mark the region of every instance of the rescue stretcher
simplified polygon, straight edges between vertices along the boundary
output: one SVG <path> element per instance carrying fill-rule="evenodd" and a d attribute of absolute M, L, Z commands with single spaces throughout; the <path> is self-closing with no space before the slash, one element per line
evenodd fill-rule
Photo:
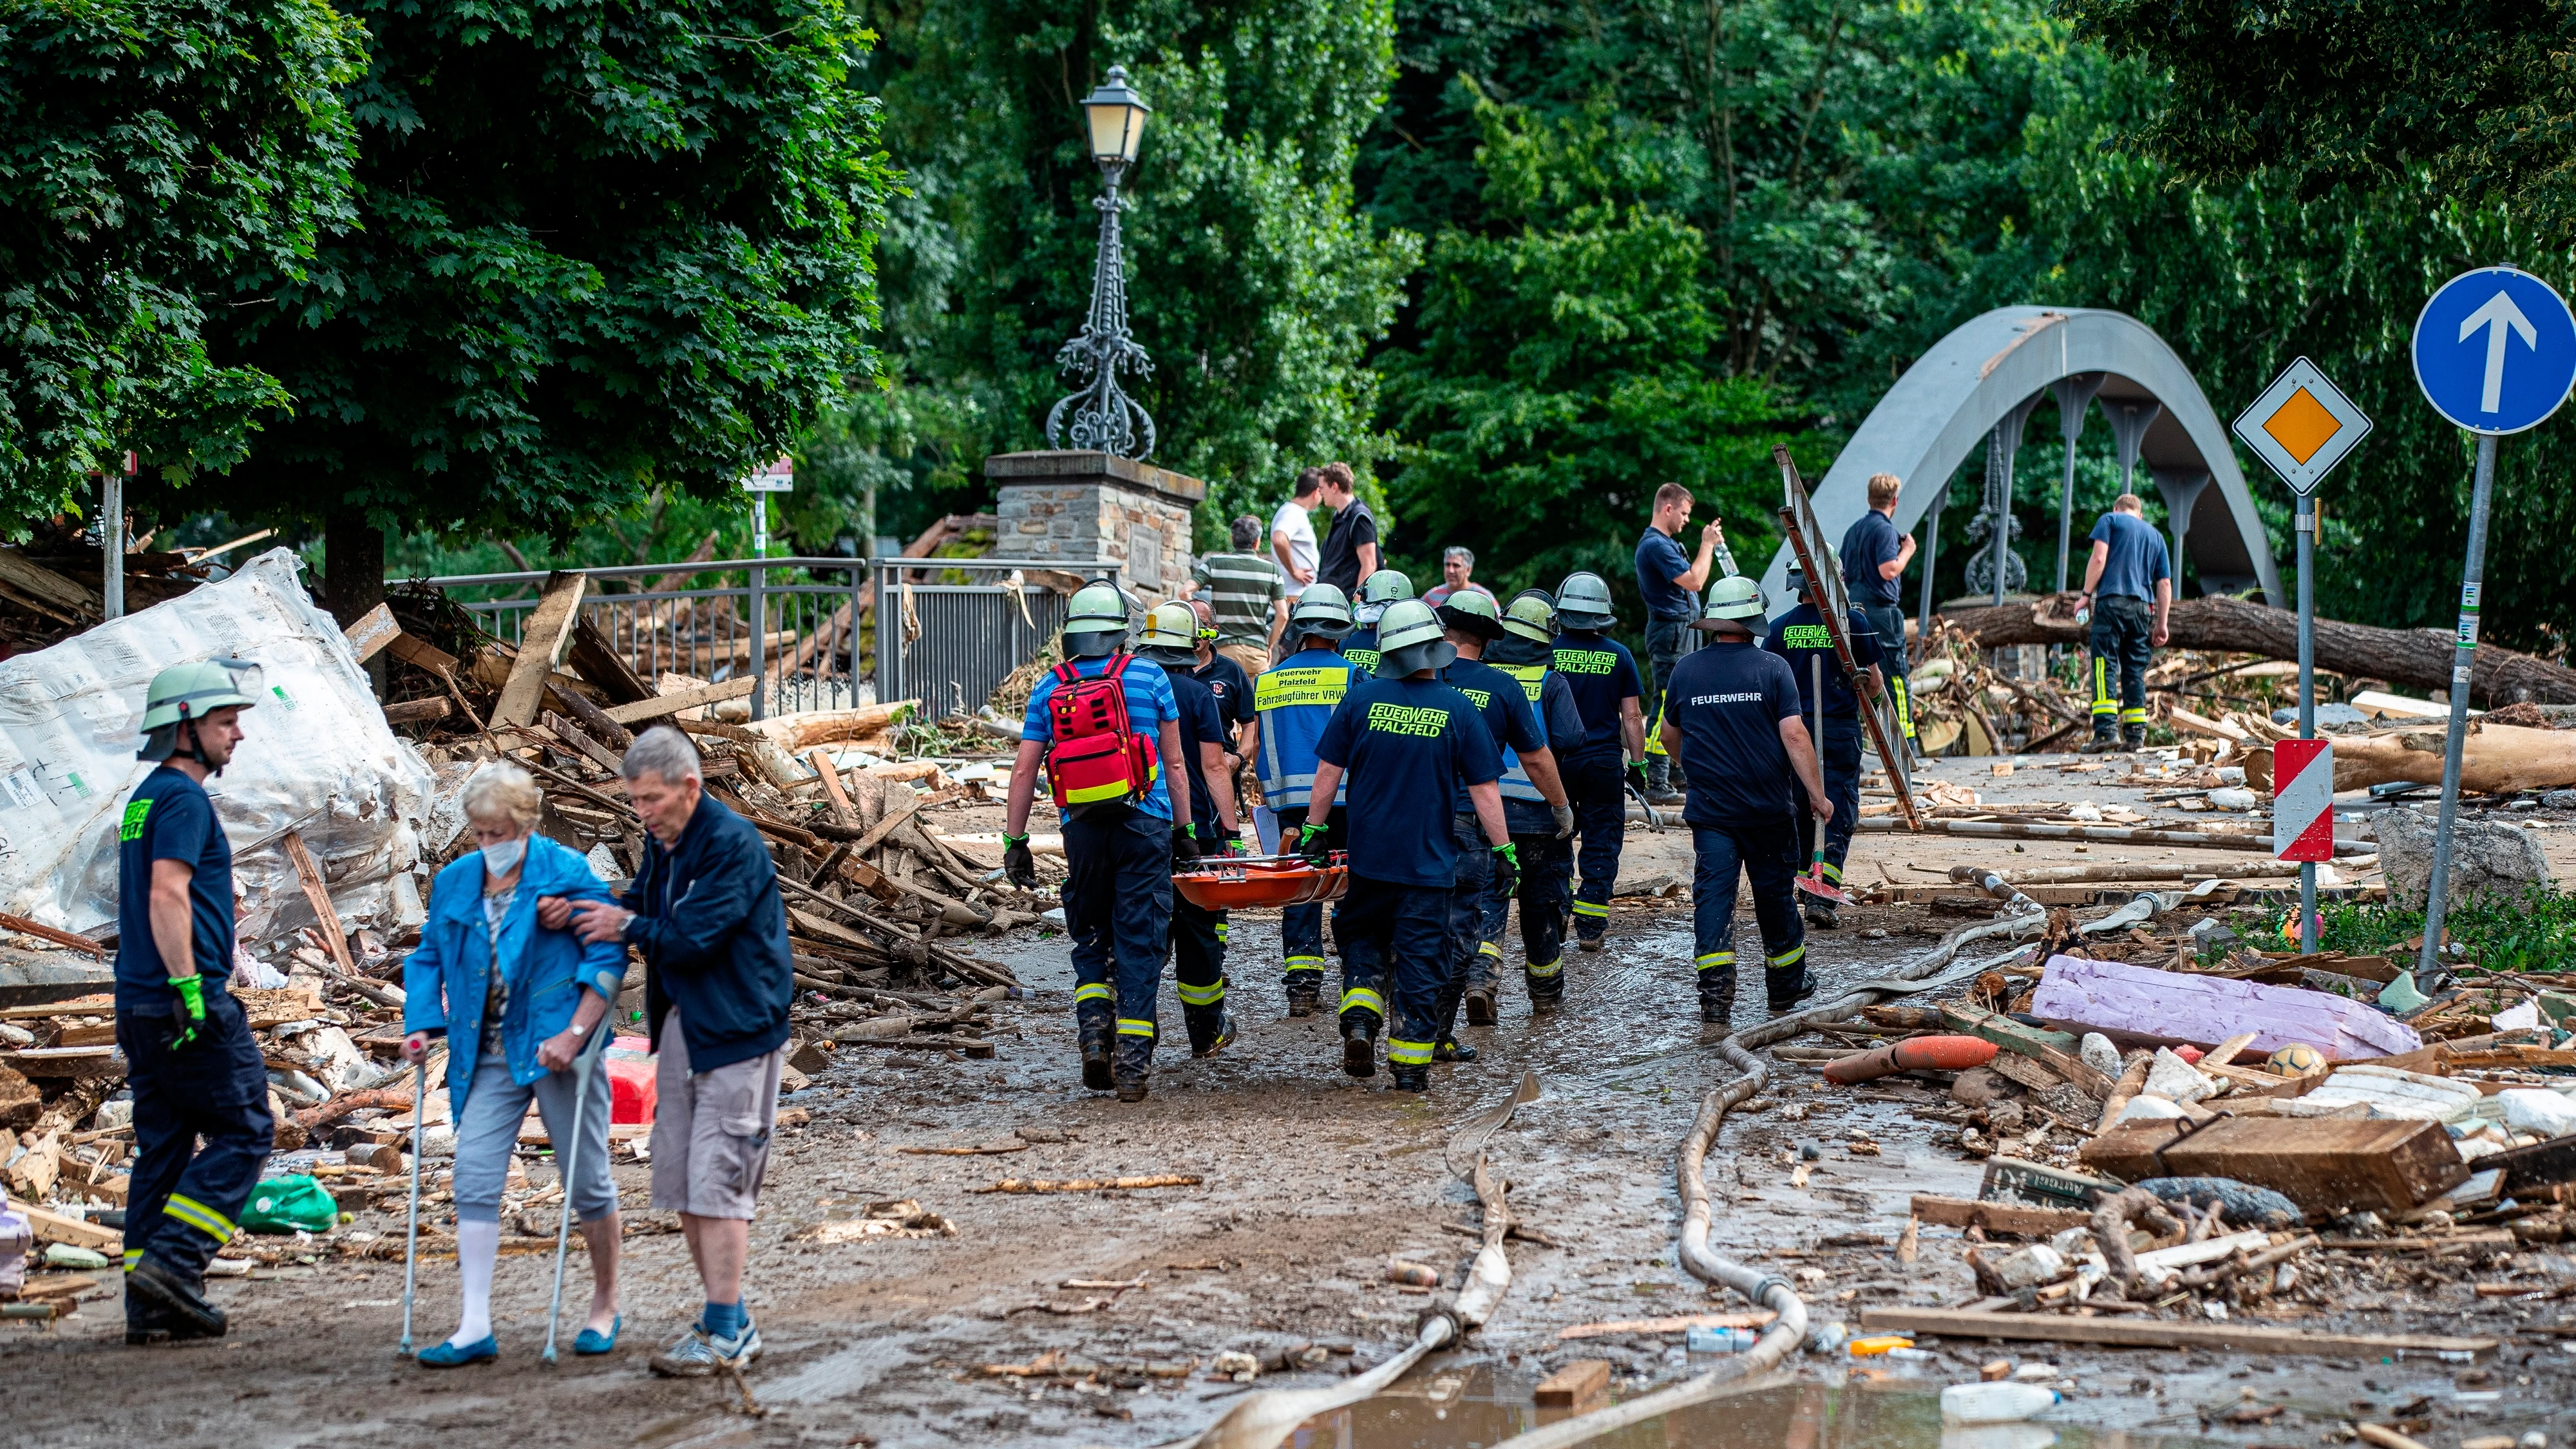
<path fill-rule="evenodd" d="M 1202 909 L 1215 910 L 1287 906 L 1338 900 L 1347 892 L 1349 880 L 1346 851 L 1333 851 L 1323 867 L 1300 855 L 1202 857 L 1198 869 L 1173 874 L 1174 885 L 1188 901 Z"/>

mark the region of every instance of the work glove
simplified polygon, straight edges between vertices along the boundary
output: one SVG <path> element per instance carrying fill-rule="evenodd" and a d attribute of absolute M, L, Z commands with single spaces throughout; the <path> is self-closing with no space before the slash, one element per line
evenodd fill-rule
<path fill-rule="evenodd" d="M 1576 816 L 1570 804 L 1559 804 L 1551 807 L 1551 811 L 1555 824 L 1555 838 L 1562 839 L 1569 838 L 1575 830 Z"/>
<path fill-rule="evenodd" d="M 187 1021 L 171 1042 L 171 1051 L 183 1050 L 202 1039 L 201 1035 L 206 1023 L 206 1013 L 203 996 L 203 976 L 193 974 L 184 978 L 173 978 L 170 984 L 184 1007 Z"/>
<path fill-rule="evenodd" d="M 1005 835 L 1005 849 L 1003 857 L 1003 869 L 1007 880 L 1017 889 L 1035 892 L 1040 887 L 1028 836 L 1024 834 L 1016 836 Z"/>
<path fill-rule="evenodd" d="M 1647 788 L 1647 772 L 1645 762 L 1641 759 L 1629 761 L 1626 767 L 1626 778 L 1629 785 L 1641 792 Z"/>
<path fill-rule="evenodd" d="M 1310 821 L 1301 826 L 1293 851 L 1303 856 L 1312 864 L 1322 866 L 1328 862 L 1329 850 L 1323 842 L 1328 830 L 1326 824 Z"/>
<path fill-rule="evenodd" d="M 1490 847 L 1494 858 L 1495 884 L 1498 894 L 1508 897 L 1515 893 L 1519 879 L 1516 843 L 1508 842 Z"/>
<path fill-rule="evenodd" d="M 1175 871 L 1183 871 L 1196 866 L 1201 856 L 1201 846 L 1190 828 L 1175 828 L 1172 840 L 1172 857 Z"/>

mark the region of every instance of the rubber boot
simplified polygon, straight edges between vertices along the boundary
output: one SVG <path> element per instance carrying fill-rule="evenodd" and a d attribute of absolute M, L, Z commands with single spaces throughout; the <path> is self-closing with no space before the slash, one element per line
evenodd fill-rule
<path fill-rule="evenodd" d="M 1430 1084 L 1430 1074 L 1427 1067 L 1390 1067 L 1391 1089 L 1398 1091 L 1421 1093 L 1428 1091 Z"/>
<path fill-rule="evenodd" d="M 1467 992 L 1464 999 L 1465 1021 L 1472 1026 L 1492 1026 L 1498 1023 L 1496 994 L 1491 988 L 1478 987 Z"/>
<path fill-rule="evenodd" d="M 1112 1059 L 1115 1025 L 1114 1009 L 1104 1002 L 1088 1001 L 1076 1004 L 1077 1039 L 1084 1088 L 1093 1091 L 1110 1091 L 1114 1085 Z"/>
<path fill-rule="evenodd" d="M 1323 974 L 1319 971 L 1300 971 L 1291 974 L 1285 989 L 1288 1017 L 1293 1018 L 1311 1017 L 1319 1008 Z"/>
<path fill-rule="evenodd" d="M 126 1290 L 130 1303 L 137 1297 L 172 1319 L 171 1336 L 178 1337 L 184 1328 L 188 1337 L 221 1337 L 229 1327 L 225 1313 L 204 1298 L 202 1280 L 191 1278 L 146 1253 L 126 1275 Z"/>
<path fill-rule="evenodd" d="M 1564 1001 L 1565 987 L 1561 954 L 1557 962 L 1547 964 L 1552 968 L 1545 975 L 1533 974 L 1525 965 L 1524 984 L 1534 1015 L 1550 1014 L 1561 1008 Z"/>
<path fill-rule="evenodd" d="M 1435 1043 L 1433 1057 L 1434 1063 L 1474 1062 L 1480 1056 L 1479 1049 L 1471 1045 L 1463 1045 L 1451 1037 L 1444 1036 Z"/>
<path fill-rule="evenodd" d="M 1122 1103 L 1142 1102 L 1147 1096 L 1154 1042 L 1150 1037 L 1120 1036 L 1115 1051 L 1113 1068 L 1117 1098 Z"/>
<path fill-rule="evenodd" d="M 1769 1009 L 1776 1014 L 1792 1011 L 1798 1003 L 1817 995 L 1818 986 L 1803 960 L 1797 967 L 1785 970 L 1766 969 L 1766 991 Z"/>
<path fill-rule="evenodd" d="M 1376 1069 L 1376 1036 L 1380 1023 L 1377 1014 L 1359 1006 L 1341 1013 L 1340 1021 L 1343 1038 L 1343 1066 L 1346 1073 L 1355 1078 L 1373 1077 Z"/>
<path fill-rule="evenodd" d="M 1730 1027 L 1737 988 L 1736 974 L 1732 969 L 1714 969 L 1701 978 L 1698 987 L 1703 1024 Z"/>

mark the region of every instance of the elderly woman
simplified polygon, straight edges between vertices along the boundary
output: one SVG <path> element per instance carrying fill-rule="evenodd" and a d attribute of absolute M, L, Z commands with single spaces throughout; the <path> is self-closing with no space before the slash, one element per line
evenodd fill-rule
<path fill-rule="evenodd" d="M 500 1235 L 499 1205 L 517 1135 L 532 1097 L 543 1120 L 585 1238 L 595 1286 L 588 1319 L 573 1348 L 578 1355 L 611 1351 L 620 1329 L 616 1279 L 621 1219 L 606 1154 L 611 1094 L 603 1054 L 592 1055 L 587 1092 L 577 1092 L 574 1064 L 613 1004 L 624 978 L 625 948 L 614 941 L 585 945 L 570 930 L 545 928 L 538 919 L 539 896 L 608 902 L 612 899 L 578 853 L 533 832 L 542 798 L 527 771 L 501 761 L 479 768 L 465 786 L 462 805 L 481 849 L 446 866 L 435 879 L 420 945 L 406 961 L 406 1056 L 421 1062 L 433 1034 L 449 1036 L 447 1085 L 456 1131 L 453 1191 L 463 1303 L 460 1325 L 452 1337 L 417 1354 L 424 1366 L 449 1367 L 497 1359 L 488 1306 Z"/>

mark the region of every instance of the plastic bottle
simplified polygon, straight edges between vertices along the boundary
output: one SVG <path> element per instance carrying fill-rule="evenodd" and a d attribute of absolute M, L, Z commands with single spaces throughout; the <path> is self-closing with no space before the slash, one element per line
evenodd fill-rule
<path fill-rule="evenodd" d="M 1951 1385 L 1941 1393 L 1942 1418 L 1945 1426 L 2019 1422 L 2060 1402 L 2059 1393 L 2034 1384 L 2000 1381 Z"/>
<path fill-rule="evenodd" d="M 1759 1340 L 1760 1334 L 1755 1330 L 1709 1325 L 1698 1325 L 1687 1329 L 1685 1344 L 1687 1352 L 1695 1354 L 1736 1354 L 1749 1351 Z"/>

